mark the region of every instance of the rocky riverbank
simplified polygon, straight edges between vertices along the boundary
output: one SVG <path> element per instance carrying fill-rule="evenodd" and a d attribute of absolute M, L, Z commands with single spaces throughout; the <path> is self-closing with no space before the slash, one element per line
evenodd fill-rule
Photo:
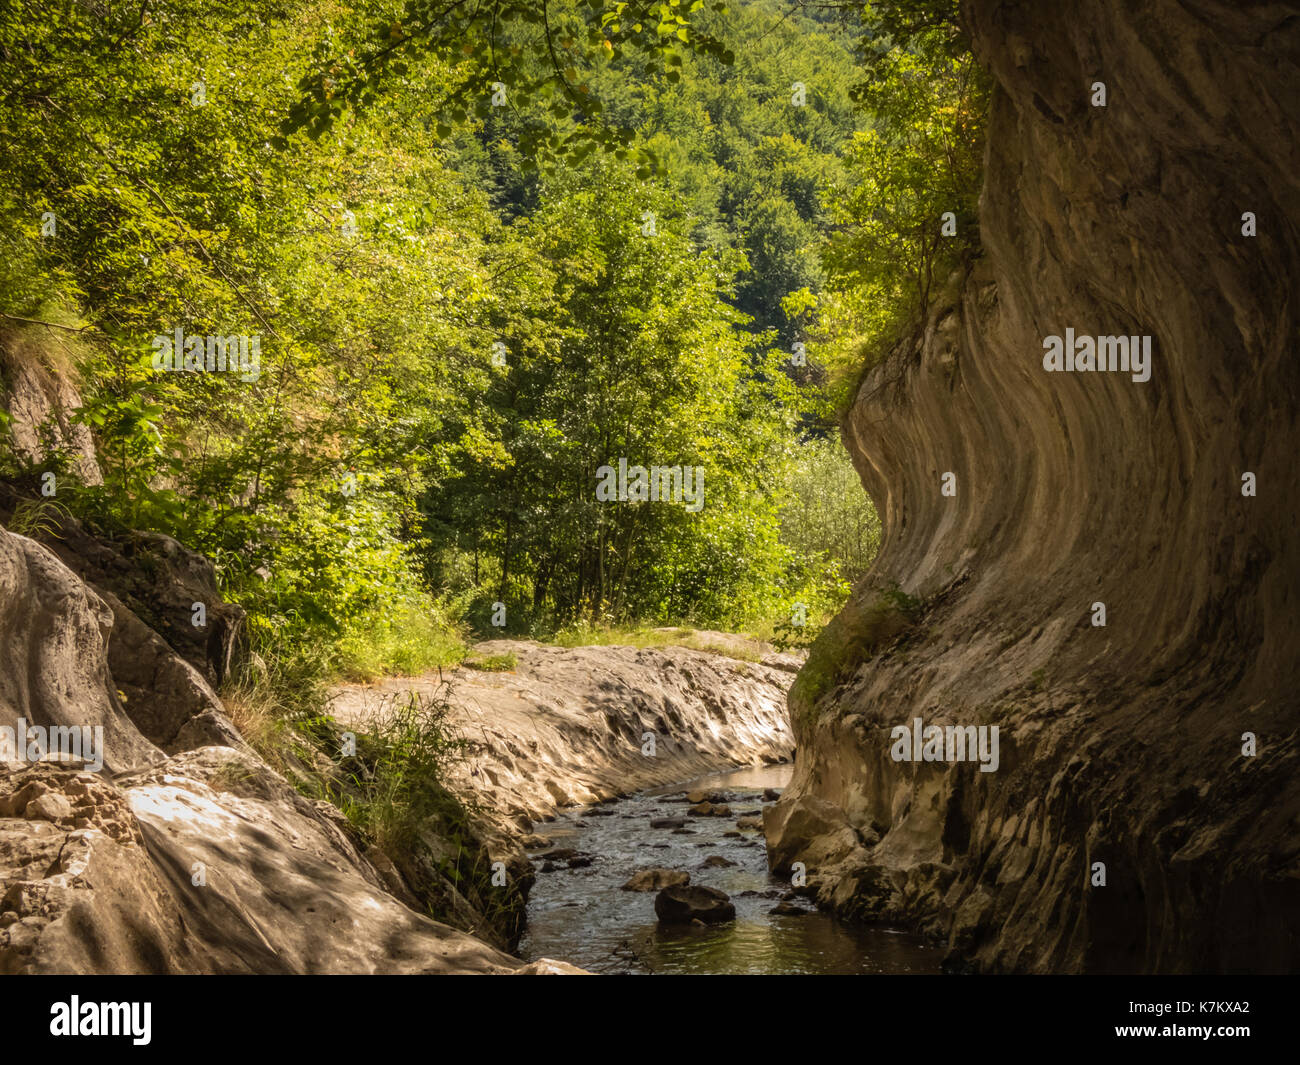
<path fill-rule="evenodd" d="M 528 966 L 483 939 L 499 937 L 483 916 L 485 900 L 440 871 L 439 858 L 449 842 L 428 836 L 420 870 L 465 931 L 427 918 L 394 863 L 374 847 L 366 851 L 336 806 L 306 797 L 239 738 L 215 689 L 232 633 L 223 627 L 220 640 L 194 640 L 180 622 L 194 600 L 211 601 L 213 617 L 239 619 L 217 596 L 209 563 L 163 536 L 132 541 L 130 563 L 119 546 L 66 523 L 57 550 L 0 528 L 0 727 L 25 738 L 63 727 L 95 738 L 95 747 L 57 762 L 34 761 L 41 751 L 9 750 L 0 771 L 0 973 L 279 972 L 283 973 L 562 972 L 573 968 L 543 957 Z M 722 767 L 772 763 L 792 754 L 783 696 L 794 674 L 780 655 L 767 665 L 684 648 L 555 648 L 515 643 L 484 645 L 482 654 L 517 656 L 512 673 L 457 671 L 452 723 L 473 741 L 469 759 L 455 765 L 448 784 L 462 795 L 479 824 L 460 837 L 478 863 L 501 862 L 514 880 L 503 886 L 520 910 L 533 872 L 522 847 L 534 822 L 574 803 L 594 801 Z M 338 729 L 361 726 L 407 693 L 437 694 L 437 681 L 417 678 L 337 692 Z M 131 584 L 147 553 L 148 587 Z"/>
<path fill-rule="evenodd" d="M 794 746 L 784 701 L 800 659 L 761 647 L 736 647 L 759 662 L 672 645 L 647 648 L 610 646 L 552 647 L 530 642 L 501 640 L 481 643 L 474 650 L 480 660 L 512 658 L 512 669 L 495 673 L 462 667 L 446 677 L 391 678 L 371 686 L 342 686 L 333 695 L 330 711 L 340 723 L 360 729 L 373 724 L 412 697 L 450 702 L 450 722 L 471 744 L 468 758 L 454 765 L 448 783 L 468 801 L 493 813 L 506 830 L 521 836 L 565 806 L 593 803 L 643 789 L 687 780 L 718 769 L 790 760 Z"/>
<path fill-rule="evenodd" d="M 93 588 L 43 545 L 0 528 L 0 728 L 50 738 L 54 728 L 90 728 L 97 749 L 59 763 L 31 762 L 42 750 L 9 750 L 0 769 L 0 973 L 499 973 L 564 971 L 566 966 L 543 959 L 531 967 L 475 937 L 419 914 L 391 892 L 383 867 L 361 852 L 337 808 L 303 796 L 241 741 L 203 672 L 205 658 L 190 662 L 106 588 Z M 206 562 L 169 541 L 152 569 L 157 592 L 177 591 L 184 579 L 164 563 L 212 576 Z M 97 550 L 110 573 L 111 548 L 100 542 Z M 120 682 L 123 669 L 149 687 Z M 92 772 L 92 752 L 102 756 L 103 771 Z"/>

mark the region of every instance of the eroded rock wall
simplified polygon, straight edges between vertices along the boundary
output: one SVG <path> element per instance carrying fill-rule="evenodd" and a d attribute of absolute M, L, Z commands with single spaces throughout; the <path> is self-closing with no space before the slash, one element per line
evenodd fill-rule
<path fill-rule="evenodd" d="M 1300 289 L 1300 9 L 1295 4 L 1157 0 L 1077 0 L 1064 4 L 970 0 L 962 6 L 978 55 L 995 77 L 981 213 L 984 258 L 918 332 L 865 377 L 844 425 L 844 438 L 883 520 L 882 548 L 871 574 L 821 638 L 790 694 L 798 751 L 795 779 L 766 824 L 774 867 L 804 860 L 821 902 L 858 916 L 907 922 L 948 940 L 953 964 L 1000 971 L 1271 971 L 1300 969 L 1300 612 L 1300 478 L 1296 465 Z M 1080 335 L 1151 335 L 1154 365 L 1145 384 L 1121 373 L 1045 373 L 1043 339 L 1070 328 Z M 928 724 L 999 725 L 1000 768 L 893 760 L 890 729 L 918 718 Z M 1089 102 L 1096 81 L 1107 85 L 1106 107 Z M 1243 236 L 1243 213 L 1255 215 L 1258 236 Z M 940 493 L 946 472 L 956 473 L 956 496 Z M 1091 884 L 1096 862 L 1106 864 L 1106 887 Z M 1106 626 L 1093 626 L 1094 603 L 1105 603 Z M 1256 475 L 1257 495 L 1242 495 L 1246 472 Z M 1257 736 L 1257 754 L 1243 755 L 1245 732 Z"/>

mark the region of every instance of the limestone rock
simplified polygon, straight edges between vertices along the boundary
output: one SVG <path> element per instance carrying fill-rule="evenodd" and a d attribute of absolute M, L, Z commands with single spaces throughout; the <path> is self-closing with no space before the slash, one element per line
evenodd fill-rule
<path fill-rule="evenodd" d="M 140 766 L 163 760 L 163 752 L 138 732 L 110 683 L 105 654 L 114 616 L 108 606 L 46 548 L 32 540 L 0 529 L 0 725 L 17 729 L 19 719 L 40 727 L 102 728 L 104 766 L 111 771 Z"/>
<path fill-rule="evenodd" d="M 473 937 L 415 912 L 393 894 L 402 886 L 390 867 L 380 871 L 358 850 L 340 812 L 329 804 L 308 800 L 248 750 L 212 745 L 166 757 L 123 710 L 107 666 L 114 611 L 45 547 L 0 528 L 0 724 L 31 723 L 104 728 L 104 771 L 95 773 L 83 764 L 0 762 L 0 973 L 510 973 L 523 967 L 519 961 Z M 218 709 L 213 709 L 219 736 L 230 728 Z"/>

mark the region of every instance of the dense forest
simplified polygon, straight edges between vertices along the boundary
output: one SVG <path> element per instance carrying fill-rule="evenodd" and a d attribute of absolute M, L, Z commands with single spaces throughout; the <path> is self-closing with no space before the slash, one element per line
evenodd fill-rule
<path fill-rule="evenodd" d="M 936 289 L 973 256 L 985 88 L 949 11 L 906 4 L 498 2 L 473 4 L 239 0 L 214 4 L 21 2 L 0 13 L 5 82 L 0 100 L 0 313 L 5 365 L 34 358 L 80 396 L 71 419 L 93 435 L 97 462 L 78 462 L 69 432 L 50 431 L 38 449 L 0 436 L 0 473 L 28 495 L 13 524 L 19 532 L 65 512 L 97 528 L 164 531 L 215 560 L 225 596 L 247 610 L 251 659 L 276 671 L 364 677 L 456 662 L 477 633 L 582 641 L 616 628 L 692 624 L 806 644 L 871 561 L 880 527 L 838 439 L 837 419 L 865 363 L 910 325 Z"/>

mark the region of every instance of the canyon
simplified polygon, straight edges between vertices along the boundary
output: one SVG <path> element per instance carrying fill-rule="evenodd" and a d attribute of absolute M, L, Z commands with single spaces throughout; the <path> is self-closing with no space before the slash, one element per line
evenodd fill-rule
<path fill-rule="evenodd" d="M 245 742 L 219 694 L 238 655 L 243 610 L 221 600 L 211 562 L 159 533 L 96 536 L 71 518 L 27 537 L 0 527 L 0 727 L 103 728 L 102 774 L 77 760 L 0 766 L 0 973 L 579 973 L 569 962 L 515 957 L 534 871 L 526 850 L 562 811 L 736 767 L 795 760 L 789 787 L 761 809 L 767 864 L 778 877 L 806 872 L 808 897 L 837 918 L 907 929 L 941 945 L 947 972 L 1092 973 L 1293 972 L 1300 968 L 1300 473 L 1296 469 L 1300 247 L 1300 15 L 1290 3 L 1213 0 L 1076 0 L 1069 13 L 1025 0 L 961 0 L 975 51 L 994 79 L 980 217 L 982 252 L 951 278 L 922 321 L 860 376 L 841 435 L 883 524 L 878 558 L 803 659 L 680 647 L 548 647 L 525 641 L 488 641 L 476 651 L 516 662 L 508 672 L 457 670 L 450 719 L 473 742 L 447 784 L 477 809 L 461 844 L 477 864 L 502 864 L 510 886 L 496 921 L 486 891 L 439 871 L 447 840 L 431 832 L 411 869 L 364 845 L 336 805 L 307 795 Z M 1122 328 L 1153 340 L 1140 388 L 1127 373 L 1052 373 L 1043 365 L 1043 340 L 1067 329 L 1085 336 Z M 69 420 L 70 385 L 9 377 L 15 436 L 37 449 L 38 424 L 57 423 L 88 483 L 99 476 L 87 431 Z M 442 699 L 443 678 L 428 675 L 336 689 L 329 735 L 378 723 L 406 698 Z M 895 728 L 912 721 L 997 739 L 989 759 L 894 758 Z M 13 526 L 20 501 L 0 487 L 0 522 Z M 190 624 L 192 603 L 207 605 L 203 631 Z M 449 920 L 425 916 L 432 898 Z"/>

